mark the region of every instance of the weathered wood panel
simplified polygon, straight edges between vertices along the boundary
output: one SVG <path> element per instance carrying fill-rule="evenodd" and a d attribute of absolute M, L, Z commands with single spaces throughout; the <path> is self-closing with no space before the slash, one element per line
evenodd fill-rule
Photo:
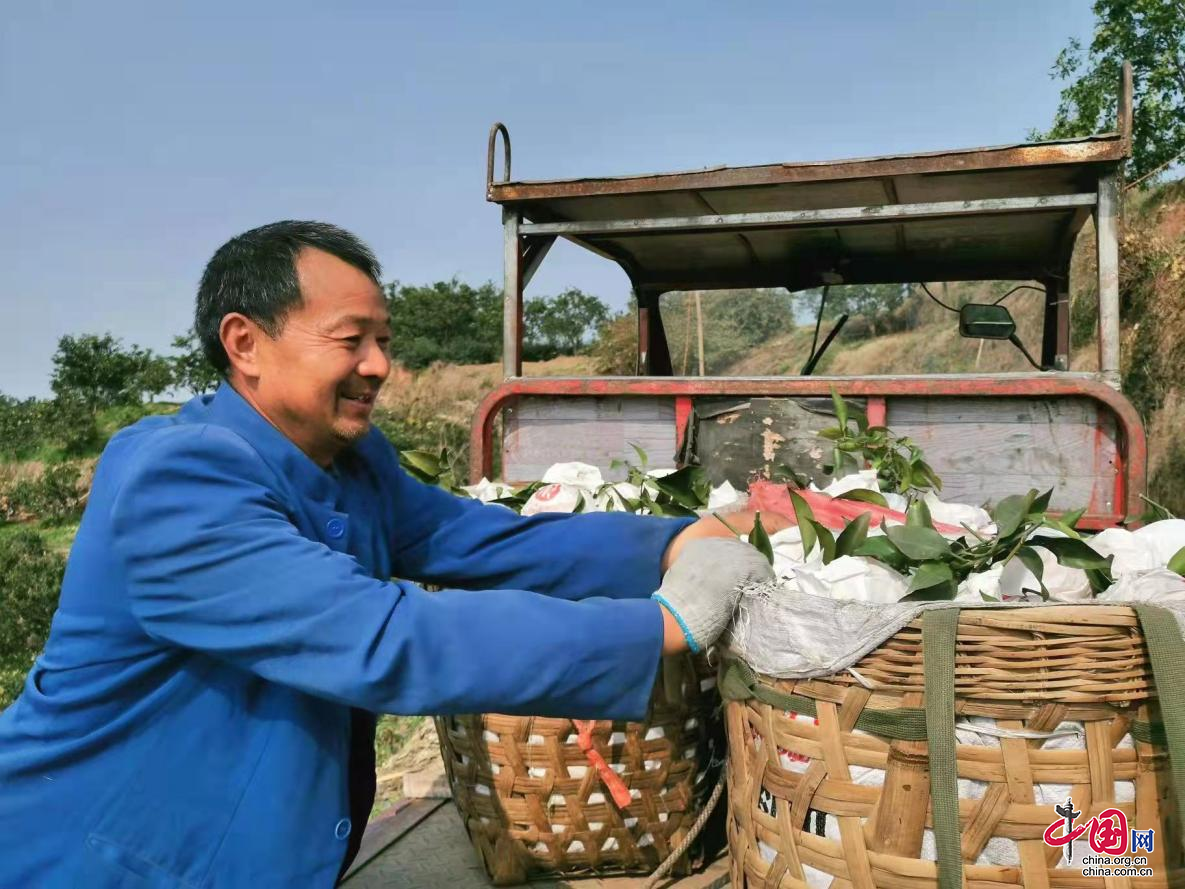
<path fill-rule="evenodd" d="M 600 467 L 607 481 L 624 480 L 625 470 L 609 468 L 613 460 L 627 460 L 637 465 L 638 459 L 631 445 L 635 444 L 647 453 L 651 466 L 658 468 L 675 466 L 676 433 L 674 400 L 670 398 L 565 397 L 523 399 L 504 412 L 503 461 L 503 478 L 513 481 L 528 481 L 540 478 L 547 468 L 557 462 L 580 461 Z"/>
<path fill-rule="evenodd" d="M 913 438 L 944 483 L 941 495 L 944 499 L 972 503 L 983 503 L 1032 488 L 1055 488 L 1051 506 L 1061 510 L 1090 505 L 1093 511 L 1113 511 L 1119 452 L 1115 418 L 1089 399 L 891 398 L 887 404 L 887 424 L 897 434 Z"/>
<path fill-rule="evenodd" d="M 899 398 L 888 399 L 887 422 L 896 434 L 914 439 L 945 483 L 940 496 L 948 500 L 981 504 L 1032 488 L 1054 488 L 1053 507 L 1061 510 L 1089 506 L 1092 512 L 1113 512 L 1120 453 L 1115 418 L 1090 399 Z M 577 460 L 599 466 L 608 480 L 621 480 L 625 472 L 609 469 L 613 460 L 637 461 L 631 443 L 648 452 L 651 466 L 674 466 L 676 438 L 674 400 L 660 397 L 557 397 L 523 399 L 505 413 L 502 477 L 516 482 L 538 479 L 552 463 Z M 766 476 L 783 464 L 819 483 L 826 480 L 822 465 L 829 453 L 828 444 L 815 433 L 833 422 L 830 399 L 730 398 L 695 398 L 689 449 L 715 486 L 726 479 L 740 488 L 754 475 Z"/>
<path fill-rule="evenodd" d="M 704 466 L 713 485 L 727 481 L 742 490 L 752 477 L 777 477 L 778 470 L 785 468 L 818 483 L 825 483 L 828 476 L 822 465 L 830 458 L 831 445 L 817 434 L 819 430 L 836 424 L 831 398 L 696 398 L 694 404 L 692 449 L 699 463 Z M 849 399 L 852 409 L 864 410 L 865 405 L 862 399 Z"/>

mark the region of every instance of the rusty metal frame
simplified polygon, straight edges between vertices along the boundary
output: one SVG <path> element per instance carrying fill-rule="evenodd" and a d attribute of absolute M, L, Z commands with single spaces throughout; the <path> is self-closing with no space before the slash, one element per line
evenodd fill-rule
<path fill-rule="evenodd" d="M 1104 380 L 1116 389 L 1120 389 L 1120 332 L 1119 287 L 1118 222 L 1121 184 L 1118 172 L 1100 178 L 1098 186 L 1098 201 L 1094 211 L 1097 254 L 1098 298 L 1098 326 L 1099 372 Z"/>
<path fill-rule="evenodd" d="M 502 205 L 505 243 L 504 373 L 508 379 L 521 376 L 522 291 L 556 237 L 564 237 L 620 265 L 629 276 L 639 300 L 638 372 L 650 374 L 670 373 L 657 297 L 664 290 L 731 286 L 725 282 L 662 282 L 647 279 L 626 247 L 597 242 L 597 236 L 630 236 L 695 231 L 732 231 L 746 243 L 745 231 L 792 227 L 822 227 L 896 221 L 899 243 L 904 241 L 904 220 L 1072 209 L 1059 250 L 1059 267 L 1047 269 L 1040 279 L 1046 290 L 1042 362 L 1060 371 L 1069 369 L 1069 262 L 1076 236 L 1088 213 L 1095 217 L 1098 258 L 1100 377 L 1111 386 L 1119 387 L 1118 266 L 1118 221 L 1122 162 L 1130 156 L 1132 125 L 1132 76 L 1130 63 L 1123 63 L 1117 112 L 1117 132 L 1082 139 L 814 163 L 793 163 L 634 176 L 534 182 L 511 180 L 511 140 L 506 126 L 498 121 L 490 129 L 487 149 L 486 198 Z M 900 203 L 893 177 L 964 172 L 1047 167 L 1061 165 L 1090 165 L 1101 172 L 1095 192 L 1071 194 L 920 203 Z M 881 180 L 887 204 L 807 210 L 719 214 L 705 195 L 716 189 L 834 181 L 849 179 Z M 646 217 L 584 221 L 527 218 L 533 202 L 559 198 L 672 192 L 689 191 L 710 214 L 684 217 Z M 791 270 L 778 269 L 768 286 L 793 284 Z M 503 140 L 503 177 L 494 181 L 498 137 Z"/>
<path fill-rule="evenodd" d="M 947 218 L 957 216 L 1032 212 L 1094 206 L 1099 197 L 1092 193 L 1076 194 L 846 207 L 811 210 L 796 210 L 750 213 L 569 222 L 522 223 L 522 234 L 574 236 L 603 235 L 625 236 L 707 230 L 742 231 L 794 227 L 829 227 L 834 225 L 882 222 L 909 219 Z"/>
<path fill-rule="evenodd" d="M 1093 512 L 1084 517 L 1084 527 L 1106 527 L 1144 510 L 1140 495 L 1146 490 L 1147 446 L 1143 425 L 1134 407 L 1122 394 L 1088 374 L 945 375 L 896 377 L 786 377 L 715 378 L 665 377 L 525 378 L 505 381 L 480 402 L 470 429 L 470 481 L 492 476 L 495 420 L 505 408 L 521 397 L 587 396 L 616 397 L 667 397 L 676 400 L 676 418 L 689 414 L 691 397 L 703 396 L 803 397 L 829 395 L 833 390 L 843 396 L 875 399 L 880 413 L 884 411 L 884 399 L 896 397 L 1081 397 L 1091 399 L 1109 410 L 1116 417 L 1118 460 L 1114 509 L 1112 513 Z"/>
<path fill-rule="evenodd" d="M 1114 163 L 1123 161 L 1128 151 L 1121 120 L 1120 132 L 1083 139 L 989 147 L 950 151 L 820 162 L 784 163 L 742 167 L 720 167 L 683 172 L 611 177 L 591 177 L 569 180 L 487 182 L 487 199 L 499 203 L 537 200 L 595 193 L 602 195 L 627 194 L 677 190 L 709 190 L 719 188 L 761 186 L 843 179 L 866 179 L 971 170 L 982 170 L 1087 163 Z M 1130 113 L 1126 125 L 1130 133 Z"/>

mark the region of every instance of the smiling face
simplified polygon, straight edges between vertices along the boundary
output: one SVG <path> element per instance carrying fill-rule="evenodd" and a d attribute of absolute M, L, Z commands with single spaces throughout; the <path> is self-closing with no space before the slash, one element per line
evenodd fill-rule
<path fill-rule="evenodd" d="M 367 274 L 327 252 L 307 247 L 298 254 L 295 267 L 303 301 L 289 311 L 274 339 L 244 315 L 233 313 L 223 317 L 221 333 L 232 367 L 230 383 L 266 418 L 321 466 L 329 465 L 336 454 L 365 435 L 370 430 L 370 417 L 378 390 L 390 371 L 388 313 L 380 287 Z"/>

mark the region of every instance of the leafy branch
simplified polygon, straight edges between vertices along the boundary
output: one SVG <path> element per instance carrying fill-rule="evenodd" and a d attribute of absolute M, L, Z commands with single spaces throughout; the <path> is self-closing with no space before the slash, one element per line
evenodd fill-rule
<path fill-rule="evenodd" d="M 938 600 L 955 598 L 959 585 L 972 574 L 984 572 L 994 565 L 1018 558 L 1037 580 L 1039 589 L 1030 591 L 1048 600 L 1049 594 L 1043 583 L 1043 563 L 1037 549 L 1046 549 L 1064 566 L 1083 569 L 1096 595 L 1111 585 L 1111 557 L 1103 557 L 1082 540 L 1075 528 L 1082 511 L 1056 519 L 1046 514 L 1052 490 L 1041 494 L 1031 489 L 1027 494 L 1005 497 L 993 511 L 998 533 L 993 537 L 971 532 L 970 536 L 950 541 L 936 530 L 925 501 L 916 501 L 908 508 L 905 525 L 880 524 L 881 535 L 869 536 L 870 515 L 866 513 L 847 523 L 838 537 L 814 519 L 808 503 L 795 493 L 790 496 L 801 532 L 805 557 L 818 547 L 824 565 L 842 556 L 855 556 L 873 559 L 900 573 L 911 577 L 907 597 L 913 600 Z M 1045 528 L 1065 536 L 1047 536 L 1036 533 Z M 1185 569 L 1185 552 L 1181 553 L 1181 564 Z"/>
<path fill-rule="evenodd" d="M 638 456 L 640 465 L 615 460 L 611 465 L 612 469 L 626 468 L 627 481 L 639 492 L 636 497 L 628 497 L 613 483 L 602 484 L 594 493 L 597 498 L 604 497 L 606 511 L 622 511 L 672 517 L 697 516 L 697 511 L 706 508 L 710 492 L 710 484 L 703 467 L 689 466 L 663 476 L 651 475 L 648 468 L 648 457 L 640 447 L 631 444 Z M 400 452 L 401 465 L 415 478 L 421 482 L 439 487 L 461 496 L 468 494 L 459 483 L 447 447 L 439 451 L 409 450 Z M 520 512 L 534 493 L 544 486 L 543 482 L 535 481 L 514 489 L 508 494 L 491 502 L 499 504 Z M 584 507 L 583 499 L 574 512 L 580 513 Z"/>
<path fill-rule="evenodd" d="M 895 436 L 886 426 L 870 426 L 866 414 L 849 406 L 833 388 L 832 397 L 838 424 L 819 431 L 820 436 L 832 442 L 832 460 L 827 468 L 835 478 L 862 469 L 867 465 L 876 470 L 881 489 L 907 495 L 942 489 L 941 480 L 925 460 L 921 450 L 910 438 Z"/>

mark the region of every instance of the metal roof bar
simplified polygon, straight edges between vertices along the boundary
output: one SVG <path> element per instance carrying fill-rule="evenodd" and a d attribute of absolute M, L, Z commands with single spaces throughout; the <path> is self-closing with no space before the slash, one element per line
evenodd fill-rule
<path fill-rule="evenodd" d="M 522 223 L 518 231 L 523 235 L 637 235 L 702 230 L 827 226 L 838 224 L 1049 210 L 1096 206 L 1098 198 L 1094 192 L 1068 195 L 991 199 L 802 210 L 679 217 L 538 223 Z"/>

